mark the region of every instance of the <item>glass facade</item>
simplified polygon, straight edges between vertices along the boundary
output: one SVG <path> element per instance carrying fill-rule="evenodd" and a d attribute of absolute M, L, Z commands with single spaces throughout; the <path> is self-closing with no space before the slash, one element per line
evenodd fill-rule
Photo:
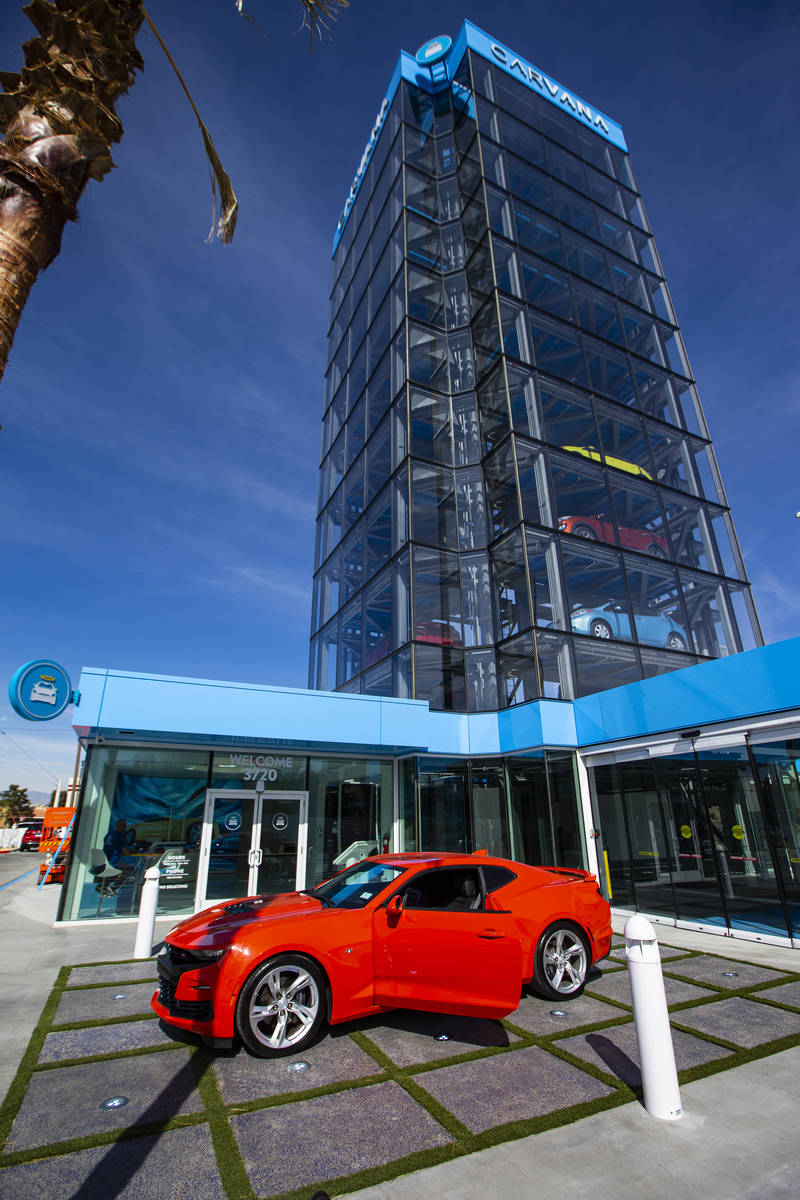
<path fill-rule="evenodd" d="M 421 757 L 404 761 L 405 848 L 469 853 L 484 849 L 491 855 L 528 863 L 587 868 L 585 842 L 581 820 L 574 752 L 541 751 L 529 755 L 487 759 Z"/>
<path fill-rule="evenodd" d="M 593 788 L 614 905 L 697 924 L 763 936 L 800 938 L 800 742 L 778 742 L 708 750 L 594 767 Z"/>
<path fill-rule="evenodd" d="M 434 91 L 400 80 L 334 253 L 316 544 L 309 687 L 426 699 L 437 709 L 485 712 L 537 698 L 570 699 L 753 647 L 762 638 L 708 433 L 628 154 L 470 49 L 446 86 Z"/>
<path fill-rule="evenodd" d="M 322 757 L 268 750 L 262 753 L 97 746 L 89 747 L 78 826 L 59 916 L 65 920 L 136 917 L 146 868 L 158 865 L 161 873 L 157 915 L 191 914 L 198 896 L 206 903 L 251 893 L 293 890 L 297 881 L 298 845 L 304 843 L 304 884 L 312 886 L 370 851 L 389 849 L 394 809 L 391 761 L 341 757 Z"/>

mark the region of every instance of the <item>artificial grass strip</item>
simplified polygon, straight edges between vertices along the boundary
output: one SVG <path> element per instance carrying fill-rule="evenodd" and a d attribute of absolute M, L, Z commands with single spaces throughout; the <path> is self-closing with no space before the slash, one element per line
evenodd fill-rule
<path fill-rule="evenodd" d="M 92 1019 L 61 1023 L 52 1025 L 49 1032 L 69 1032 L 78 1030 L 105 1027 L 140 1022 L 146 1020 L 156 1021 L 156 1016 L 152 1010 L 145 1012 L 117 1017 Z"/>
<path fill-rule="evenodd" d="M 203 1046 L 194 1050 L 191 1057 L 191 1064 L 207 1116 L 213 1147 L 223 1186 L 229 1200 L 253 1200 L 255 1194 L 247 1175 L 239 1148 L 232 1130 L 227 1112 L 217 1085 L 212 1066 L 213 1056 L 207 1047 Z"/>
<path fill-rule="evenodd" d="M 55 983 L 47 1000 L 23 1056 L 16 1074 L 0 1109 L 0 1148 L 4 1146 L 23 1100 L 34 1068 L 41 1052 L 54 1015 L 59 1003 L 70 968 L 62 967 L 58 972 Z"/>
<path fill-rule="evenodd" d="M 137 979 L 127 979 L 108 982 L 99 982 L 80 984 L 68 984 L 64 990 L 69 993 L 84 991 L 100 990 L 108 988 L 117 988 L 152 983 L 157 984 L 157 975 L 151 975 Z"/>
<path fill-rule="evenodd" d="M 248 1101 L 240 1101 L 224 1106 L 229 1114 L 236 1115 L 276 1107 L 283 1107 L 287 1105 L 327 1095 L 331 1095 L 364 1088 L 376 1083 L 386 1082 L 389 1077 L 385 1072 L 357 1079 L 334 1082 L 303 1090 L 277 1094 Z"/>

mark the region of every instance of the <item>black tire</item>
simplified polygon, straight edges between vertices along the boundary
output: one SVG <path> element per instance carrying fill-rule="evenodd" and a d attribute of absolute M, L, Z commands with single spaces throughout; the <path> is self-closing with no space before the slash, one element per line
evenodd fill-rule
<path fill-rule="evenodd" d="M 611 627 L 606 621 L 599 619 L 595 619 L 591 622 L 589 632 L 592 637 L 599 638 L 605 640 L 609 639 L 614 635 Z"/>
<path fill-rule="evenodd" d="M 673 632 L 668 636 L 666 644 L 668 648 L 679 650 L 687 650 L 686 640 L 678 633 Z"/>
<path fill-rule="evenodd" d="M 586 525 L 575 525 L 571 531 L 573 535 L 588 540 L 598 540 L 597 535 L 593 529 Z"/>
<path fill-rule="evenodd" d="M 667 556 L 663 548 L 654 543 L 646 546 L 646 553 L 650 554 L 650 555 L 659 559 L 665 560 Z"/>
<path fill-rule="evenodd" d="M 539 940 L 534 957 L 533 987 L 542 996 L 551 1000 L 564 1000 L 576 998 L 583 992 L 591 961 L 589 942 L 584 932 L 577 925 L 565 920 L 552 923 L 542 934 Z"/>
<path fill-rule="evenodd" d="M 258 1057 L 277 1057 L 300 1052 L 312 1044 L 326 1021 L 326 993 L 323 975 L 318 965 L 310 958 L 302 954 L 284 953 L 264 962 L 248 977 L 238 997 L 235 1016 L 236 1031 L 247 1049 Z"/>

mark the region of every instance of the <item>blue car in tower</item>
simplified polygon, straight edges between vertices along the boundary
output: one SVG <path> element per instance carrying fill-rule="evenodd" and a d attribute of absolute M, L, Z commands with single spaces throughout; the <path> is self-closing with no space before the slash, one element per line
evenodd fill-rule
<path fill-rule="evenodd" d="M 601 639 L 612 639 L 631 640 L 630 618 L 626 606 L 610 601 L 599 607 L 581 607 L 574 609 L 570 615 L 572 626 L 575 632 Z M 665 647 L 676 650 L 686 650 L 690 642 L 685 629 L 667 615 L 645 608 L 634 608 L 634 619 L 637 637 L 640 642 Z"/>

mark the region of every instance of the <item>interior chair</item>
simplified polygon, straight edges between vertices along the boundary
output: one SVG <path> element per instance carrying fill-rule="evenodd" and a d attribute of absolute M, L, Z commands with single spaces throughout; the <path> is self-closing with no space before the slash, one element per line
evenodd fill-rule
<path fill-rule="evenodd" d="M 458 894 L 446 906 L 447 911 L 465 911 L 478 909 L 480 902 L 480 892 L 474 879 L 468 876 L 461 881 Z"/>
<path fill-rule="evenodd" d="M 99 894 L 96 914 L 99 918 L 103 898 L 108 895 L 116 894 L 119 887 L 128 876 L 128 872 L 111 865 L 102 849 L 92 849 L 90 853 L 90 859 L 88 867 L 89 873 L 95 882 L 95 887 Z"/>

